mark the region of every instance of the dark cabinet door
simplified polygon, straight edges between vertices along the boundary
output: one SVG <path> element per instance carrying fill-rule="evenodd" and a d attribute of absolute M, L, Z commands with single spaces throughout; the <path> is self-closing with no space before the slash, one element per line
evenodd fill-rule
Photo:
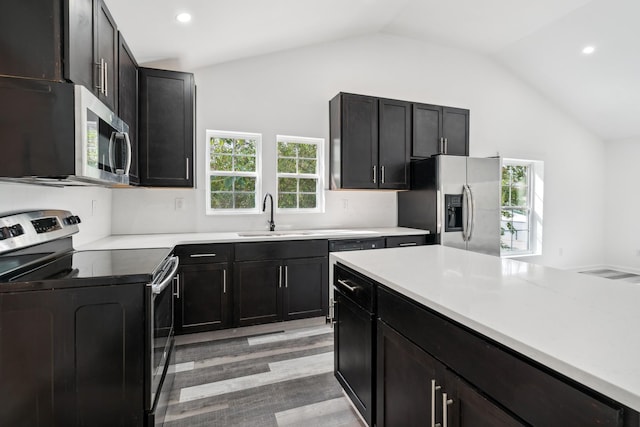
<path fill-rule="evenodd" d="M 103 0 L 95 0 L 95 5 L 96 15 L 94 23 L 95 39 L 95 54 L 94 59 L 97 64 L 102 64 L 102 71 L 103 75 L 100 79 L 101 90 L 98 91 L 98 97 L 102 101 L 110 108 L 115 111 L 117 107 L 118 75 L 118 33 L 116 24 Z"/>
<path fill-rule="evenodd" d="M 99 71 L 95 61 L 94 52 L 95 47 L 94 42 L 94 18 L 95 12 L 93 0 L 76 0 L 72 1 L 65 1 L 65 14 L 69 18 L 65 29 L 64 77 L 77 84 L 83 85 L 92 91 L 96 91 L 96 82 Z"/>
<path fill-rule="evenodd" d="M 379 105 L 379 188 L 386 189 L 407 189 L 409 185 L 409 167 L 411 140 L 411 104 L 407 102 L 381 99 Z"/>
<path fill-rule="evenodd" d="M 424 158 L 439 154 L 469 156 L 469 110 L 456 108 L 425 104 L 413 104 L 412 144 L 411 157 Z"/>
<path fill-rule="evenodd" d="M 452 155 L 468 156 L 469 152 L 469 110 L 447 107 L 442 107 L 442 136 L 445 140 L 445 154 Z"/>
<path fill-rule="evenodd" d="M 235 325 L 242 326 L 279 321 L 282 317 L 283 268 L 281 261 L 248 261 L 234 263 L 234 309 Z"/>
<path fill-rule="evenodd" d="M 411 157 L 422 157 L 426 158 L 441 153 L 441 138 L 440 134 L 441 120 L 441 107 L 435 105 L 423 104 L 413 104 L 412 147 Z"/>
<path fill-rule="evenodd" d="M 140 180 L 142 185 L 157 186 L 193 187 L 193 146 L 194 124 L 194 83 L 193 74 L 145 68 L 139 68 L 140 94 L 139 98 L 140 106 L 139 151 L 140 171 Z"/>
<path fill-rule="evenodd" d="M 376 419 L 378 427 L 411 426 L 420 427 L 441 421 L 443 413 L 442 398 L 442 390 L 444 386 L 445 368 L 436 360 L 382 321 L 378 321 L 377 328 L 377 414 Z"/>
<path fill-rule="evenodd" d="M 337 182 L 341 183 L 340 188 L 367 189 L 373 189 L 378 188 L 378 99 L 373 97 L 348 94 L 339 94 L 340 107 L 334 104 L 334 108 L 340 108 L 339 121 L 339 135 L 332 135 L 330 139 L 339 138 L 340 142 L 339 153 L 333 153 L 332 158 L 339 158 L 339 163 L 335 165 L 332 160 L 331 166 L 337 168 L 332 173 L 338 173 Z"/>
<path fill-rule="evenodd" d="M 454 389 L 447 414 L 450 426 L 455 427 L 523 427 L 525 425 L 497 406 L 480 394 L 477 390 L 460 378 L 456 377 L 446 382 Z M 450 377 L 454 377 L 454 374 L 449 373 Z"/>
<path fill-rule="evenodd" d="M 0 426 L 72 426 L 79 425 L 144 426 L 143 381 L 144 375 L 145 325 L 143 284 L 127 285 L 91 287 L 65 290 L 10 293 L 0 294 L 1 317 L 0 340 L 0 393 L 2 400 L 0 407 Z"/>
<path fill-rule="evenodd" d="M 326 315 L 328 306 L 328 262 L 326 257 L 320 257 L 318 258 L 312 258 L 292 259 L 285 261 L 284 267 L 285 271 L 284 316 L 284 320 L 303 318 Z"/>
<path fill-rule="evenodd" d="M 129 176 L 130 183 L 135 184 L 139 183 L 138 150 L 138 65 L 126 42 L 121 33 L 119 33 L 118 46 L 118 115 L 129 127 L 129 134 L 132 152 L 131 165 Z"/>
<path fill-rule="evenodd" d="M 179 290 L 176 294 L 176 332 L 181 333 L 196 332 L 208 330 L 220 329 L 230 326 L 231 319 L 229 263 L 209 263 L 207 264 L 198 264 L 184 265 L 180 267 L 179 282 Z"/>
<path fill-rule="evenodd" d="M 17 1 L 3 2 L 0 17 L 0 75 L 51 80 L 62 80 L 62 58 L 61 54 L 62 32 L 61 6 L 62 0 L 23 0 Z"/>
<path fill-rule="evenodd" d="M 347 297 L 342 292 L 336 291 L 334 295 L 335 301 L 335 308 L 334 315 L 335 319 L 334 340 L 335 375 L 354 405 L 369 425 L 373 425 L 374 407 L 374 350 L 373 346 L 374 338 L 374 316 Z"/>

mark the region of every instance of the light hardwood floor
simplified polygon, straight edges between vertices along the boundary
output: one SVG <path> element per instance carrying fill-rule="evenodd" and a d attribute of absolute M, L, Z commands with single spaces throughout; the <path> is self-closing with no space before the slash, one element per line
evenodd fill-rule
<path fill-rule="evenodd" d="M 175 379 L 165 423 L 166 427 L 189 426 L 221 426 L 282 427 L 287 426 L 360 427 L 364 426 L 347 400 L 333 374 L 333 329 L 319 318 L 180 336 L 176 338 L 176 363 L 171 367 L 175 372 Z"/>

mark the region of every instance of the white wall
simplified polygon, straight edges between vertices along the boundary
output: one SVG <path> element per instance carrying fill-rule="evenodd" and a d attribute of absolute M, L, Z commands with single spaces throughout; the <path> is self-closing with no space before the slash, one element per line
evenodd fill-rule
<path fill-rule="evenodd" d="M 329 138 L 328 100 L 340 91 L 469 108 L 471 112 L 470 152 L 474 156 L 490 156 L 499 152 L 503 157 L 528 158 L 545 161 L 544 247 L 542 256 L 529 258 L 533 262 L 562 267 L 574 267 L 603 263 L 604 211 L 602 201 L 604 192 L 603 143 L 582 128 L 570 117 L 487 57 L 388 35 L 379 34 L 294 50 L 214 66 L 196 71 L 197 96 L 197 130 L 198 188 L 193 190 L 114 189 L 113 232 L 120 233 L 183 231 L 207 231 L 231 229 L 261 229 L 266 227 L 265 215 L 225 217 L 204 215 L 203 165 L 205 128 L 263 133 L 265 191 L 275 191 L 274 138 L 276 133 Z M 394 226 L 396 221 L 394 193 L 327 191 L 326 213 L 313 215 L 276 215 L 277 226 L 302 227 L 367 226 Z M 185 211 L 174 211 L 174 197 L 183 197 L 186 203 Z"/>
<path fill-rule="evenodd" d="M 640 224 L 638 212 L 640 212 L 640 192 L 637 187 L 640 182 L 640 168 L 638 164 L 640 157 L 640 138 L 631 140 L 608 142 L 606 149 L 606 195 L 603 203 L 608 213 L 607 220 L 604 225 L 605 235 L 605 263 L 611 265 L 640 272 Z"/>
<path fill-rule="evenodd" d="M 80 231 L 73 238 L 75 247 L 101 238 L 111 234 L 111 221 L 112 203 L 111 190 L 99 187 L 67 187 L 63 188 L 9 183 L 0 183 L 0 212 L 16 211 L 34 209 L 61 209 L 70 211 L 81 218 Z"/>

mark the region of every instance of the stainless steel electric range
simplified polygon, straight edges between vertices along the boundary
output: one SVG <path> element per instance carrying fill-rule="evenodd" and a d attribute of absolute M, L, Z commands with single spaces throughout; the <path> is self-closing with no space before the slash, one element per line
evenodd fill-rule
<path fill-rule="evenodd" d="M 0 214 L 0 397 L 0 425 L 23 426 L 39 425 L 144 426 L 162 425 L 173 378 L 168 369 L 173 352 L 173 286 L 179 259 L 171 254 L 172 248 L 120 250 L 74 251 L 71 236 L 79 231 L 81 219 L 66 210 L 38 210 Z"/>

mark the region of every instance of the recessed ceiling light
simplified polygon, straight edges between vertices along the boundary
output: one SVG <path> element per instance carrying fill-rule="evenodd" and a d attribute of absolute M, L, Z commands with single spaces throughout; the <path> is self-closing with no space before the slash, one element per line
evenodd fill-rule
<path fill-rule="evenodd" d="M 191 21 L 192 17 L 191 14 L 187 13 L 181 13 L 176 16 L 176 20 L 182 23 L 186 23 Z"/>
<path fill-rule="evenodd" d="M 587 46 L 583 48 L 582 53 L 586 55 L 590 55 L 594 53 L 595 51 L 595 47 L 593 46 Z"/>

